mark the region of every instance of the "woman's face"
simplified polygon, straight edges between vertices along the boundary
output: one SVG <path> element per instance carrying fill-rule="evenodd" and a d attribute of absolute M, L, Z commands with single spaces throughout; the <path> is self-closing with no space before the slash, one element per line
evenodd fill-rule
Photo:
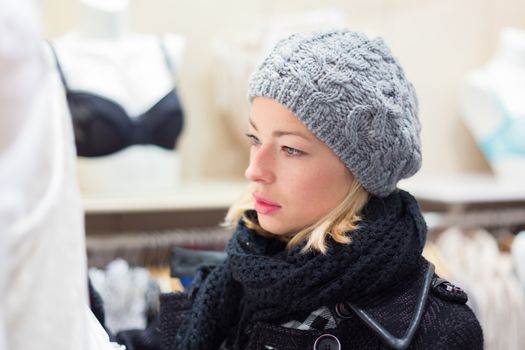
<path fill-rule="evenodd" d="M 263 229 L 277 235 L 292 235 L 316 222 L 342 202 L 348 192 L 353 179 L 351 173 L 333 152 L 323 143 L 315 137 L 295 115 L 273 99 L 258 97 L 253 100 L 248 136 L 252 143 L 250 154 L 250 163 L 244 174 L 252 184 L 254 200 L 259 222 Z"/>

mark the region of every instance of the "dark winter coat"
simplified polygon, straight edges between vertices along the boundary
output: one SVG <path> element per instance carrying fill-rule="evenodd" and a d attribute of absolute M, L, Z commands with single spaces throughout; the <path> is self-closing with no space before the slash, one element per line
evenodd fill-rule
<path fill-rule="evenodd" d="M 276 324 L 258 323 L 249 327 L 246 331 L 250 336 L 246 350 L 297 350 L 310 349 L 317 350 L 360 349 L 416 349 L 479 350 L 483 349 L 483 337 L 480 325 L 470 308 L 466 305 L 467 297 L 463 291 L 438 277 L 429 270 L 430 265 L 423 261 L 417 274 L 408 279 L 400 281 L 398 285 L 382 295 L 378 295 L 369 305 L 352 306 L 342 300 L 330 306 L 332 313 L 337 316 L 337 328 L 323 331 L 308 331 L 286 328 Z M 171 349 L 179 323 L 191 306 L 190 300 L 182 294 L 167 294 L 162 297 L 160 336 L 163 349 Z M 422 313 L 418 319 L 418 310 Z"/>

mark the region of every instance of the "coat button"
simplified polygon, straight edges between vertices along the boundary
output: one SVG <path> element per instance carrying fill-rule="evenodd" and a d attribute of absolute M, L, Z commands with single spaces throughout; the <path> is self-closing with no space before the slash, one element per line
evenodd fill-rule
<path fill-rule="evenodd" d="M 343 303 L 339 303 L 335 305 L 335 312 L 337 316 L 343 319 L 349 318 L 352 314 L 352 312 L 350 308 L 347 304 Z"/>
<path fill-rule="evenodd" d="M 338 339 L 338 338 L 333 335 L 329 334 L 324 334 L 319 337 L 316 340 L 314 344 L 313 350 L 341 350 L 341 345 Z"/>

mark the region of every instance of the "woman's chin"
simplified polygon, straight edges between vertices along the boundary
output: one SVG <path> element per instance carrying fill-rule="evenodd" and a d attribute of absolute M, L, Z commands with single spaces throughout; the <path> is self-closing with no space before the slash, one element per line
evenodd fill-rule
<path fill-rule="evenodd" d="M 266 217 L 263 215 L 259 215 L 258 221 L 261 228 L 270 233 L 277 236 L 282 237 L 292 237 L 294 233 L 301 231 L 296 227 L 294 227 L 287 222 L 284 222 L 273 217 Z"/>

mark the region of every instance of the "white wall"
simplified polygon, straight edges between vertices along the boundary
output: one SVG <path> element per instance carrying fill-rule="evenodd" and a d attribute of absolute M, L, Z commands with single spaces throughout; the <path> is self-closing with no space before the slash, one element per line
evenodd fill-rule
<path fill-rule="evenodd" d="M 331 7 L 343 10 L 350 28 L 382 35 L 401 62 L 419 94 L 424 160 L 422 173 L 441 174 L 460 171 L 473 171 L 488 172 L 489 168 L 461 120 L 458 105 L 458 95 L 465 73 L 484 64 L 495 50 L 499 29 L 504 26 L 515 26 L 525 28 L 525 0 L 384 0 L 222 0 L 131 0 L 131 29 L 138 32 L 177 32 L 187 37 L 187 49 L 180 90 L 187 114 L 187 127 L 180 145 L 185 177 L 221 177 L 242 176 L 246 160 L 245 153 L 232 139 L 217 112 L 212 107 L 210 40 L 217 35 L 233 35 L 251 29 L 271 16 Z M 70 0 L 43 0 L 48 36 L 52 38 L 74 28 L 79 4 Z"/>

